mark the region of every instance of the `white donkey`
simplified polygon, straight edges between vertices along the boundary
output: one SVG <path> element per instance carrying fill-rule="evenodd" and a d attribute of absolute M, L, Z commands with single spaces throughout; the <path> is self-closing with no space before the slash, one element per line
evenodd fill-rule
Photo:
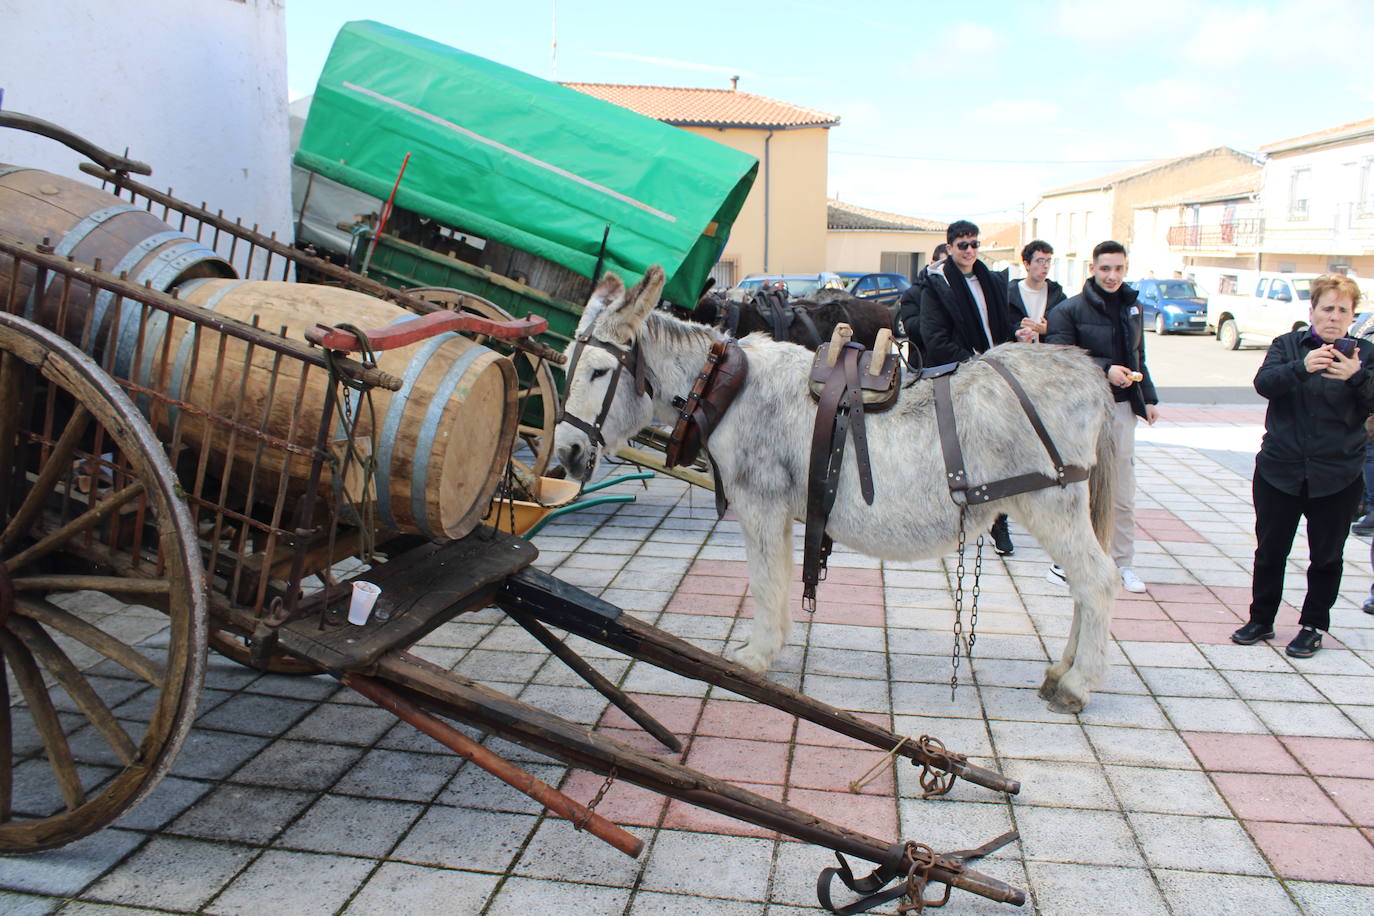
<path fill-rule="evenodd" d="M 1007 512 L 1025 526 L 1068 575 L 1075 616 L 1062 659 L 1049 668 L 1039 693 L 1056 712 L 1079 712 L 1105 674 L 1111 609 L 1120 579 L 1105 549 L 1110 537 L 1114 453 L 1110 431 L 1111 396 L 1100 369 L 1079 349 L 1047 345 L 1008 344 L 990 351 L 1023 385 L 1066 464 L 1091 469 L 1088 481 L 1044 488 L 967 509 L 966 531 L 985 531 L 998 511 Z M 806 384 L 813 353 L 756 333 L 740 341 L 749 362 L 747 382 L 709 439 L 709 453 L 744 532 L 755 614 L 751 636 L 733 657 L 751 670 L 765 671 L 785 643 L 791 626 L 788 597 L 793 568 L 792 524 L 804 517 L 810 444 L 816 409 Z M 568 384 L 564 420 L 556 428 L 556 456 L 571 475 L 589 479 L 605 443 L 621 442 L 654 421 L 672 424 L 677 415 L 671 399 L 689 392 L 719 331 L 675 319 L 656 307 L 665 279 L 656 265 L 628 293 L 619 277 L 608 273 L 591 296 L 576 333 L 584 342 Z M 870 507 L 862 500 L 852 448 L 847 449 L 827 533 L 837 542 L 878 558 L 910 560 L 947 554 L 957 542 L 960 511 L 948 493 L 930 381 L 907 386 L 892 409 L 865 418 L 876 499 Z M 988 365 L 975 359 L 952 376 L 951 390 L 969 480 L 977 485 L 1034 471 L 1054 475 L 1049 457 L 1007 383 Z"/>

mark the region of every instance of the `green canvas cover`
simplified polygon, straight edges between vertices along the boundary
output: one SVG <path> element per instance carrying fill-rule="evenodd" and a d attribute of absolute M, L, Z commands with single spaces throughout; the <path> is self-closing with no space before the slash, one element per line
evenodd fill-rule
<path fill-rule="evenodd" d="M 379 198 L 387 198 L 406 153 L 412 154 L 395 199 L 398 206 L 550 260 L 590 278 L 608 225 L 604 266 L 634 283 L 650 264 L 661 263 L 669 279 L 664 298 L 690 307 L 722 249 L 757 172 L 758 160 L 747 154 L 579 92 L 422 37 L 370 21 L 356 21 L 342 27 L 323 69 L 295 159 L 297 165 Z"/>

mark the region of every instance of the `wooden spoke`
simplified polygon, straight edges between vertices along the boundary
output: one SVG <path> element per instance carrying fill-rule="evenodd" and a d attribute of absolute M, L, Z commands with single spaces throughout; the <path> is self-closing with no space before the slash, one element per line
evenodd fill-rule
<path fill-rule="evenodd" d="M 22 532 L 30 525 L 41 509 L 44 502 L 62 477 L 69 469 L 73 454 L 92 418 L 84 406 L 78 405 L 56 445 L 43 464 L 37 478 L 24 501 L 0 533 L 0 550 L 14 543 Z"/>
<path fill-rule="evenodd" d="M 49 762 L 68 810 L 72 811 L 81 805 L 84 795 L 73 755 L 54 706 L 44 686 L 42 676 L 32 656 L 24 646 L 7 631 L 0 631 L 0 648 L 15 676 L 47 753 Z"/>
<path fill-rule="evenodd" d="M 98 504 L 47 535 L 31 547 L 4 562 L 6 569 L 12 571 L 20 568 L 58 549 L 77 536 L 99 524 L 111 514 L 144 492 L 144 484 L 140 481 L 135 481 L 108 496 Z"/>
<path fill-rule="evenodd" d="M 47 575 L 15 578 L 11 581 L 15 591 L 67 592 L 85 590 L 103 591 L 109 593 L 144 595 L 165 595 L 171 591 L 171 583 L 165 579 L 85 575 Z"/>
<path fill-rule="evenodd" d="M 26 703 L 5 709 L 0 722 L 0 854 L 30 853 L 67 844 L 111 824 L 152 790 L 170 767 L 192 723 L 203 676 L 207 628 L 206 579 L 194 525 L 165 448 L 121 386 L 84 353 L 58 335 L 11 313 L 0 301 L 0 492 L 0 650 L 0 691 L 16 684 Z M 81 605 L 59 606 L 50 596 L 97 590 L 151 604 L 167 615 L 167 645 L 146 653 L 113 626 L 102 628 L 83 618 Z M 108 745 L 115 772 L 87 793 L 50 690 L 60 689 L 70 698 L 72 712 Z M 84 670 L 85 660 L 118 666 L 110 673 L 148 683 L 139 696 L 151 705 L 146 727 L 136 739 L 111 710 L 114 701 L 100 692 L 107 680 Z M 33 777 L 50 779 L 46 795 L 60 795 L 64 804 L 49 812 L 30 811 L 15 795 L 15 766 L 31 767 L 41 756 L 51 774 L 35 767 Z M 76 461 L 114 471 L 113 486 L 99 471 L 90 490 L 66 485 Z M 13 745 L 19 715 L 29 716 L 42 743 L 32 751 Z"/>
<path fill-rule="evenodd" d="M 21 597 L 16 599 L 16 612 L 45 626 L 61 632 L 75 639 L 155 686 L 163 686 L 167 676 L 163 668 L 127 645 L 91 624 L 60 607 L 45 600 Z"/>
<path fill-rule="evenodd" d="M 137 748 L 108 707 L 99 697 L 83 675 L 47 632 L 30 619 L 16 615 L 10 620 L 9 628 L 66 692 L 106 740 L 124 765 L 133 764 L 138 756 Z"/>

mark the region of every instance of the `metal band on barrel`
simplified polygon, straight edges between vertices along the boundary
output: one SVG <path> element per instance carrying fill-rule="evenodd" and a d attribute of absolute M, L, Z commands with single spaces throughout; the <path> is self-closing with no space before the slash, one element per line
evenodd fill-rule
<path fill-rule="evenodd" d="M 443 343 L 460 335 L 450 332 L 430 339 L 424 343 L 412 358 L 403 375 L 401 389 L 392 393 L 377 454 L 378 504 L 378 518 L 381 524 L 397 529 L 390 503 L 391 466 L 395 442 L 413 386 L 429 360 Z"/>
<path fill-rule="evenodd" d="M 427 409 L 417 442 L 416 458 L 411 477 L 411 511 L 421 531 L 428 537 L 435 538 L 445 536 L 430 529 L 425 511 L 425 495 L 430 460 L 436 444 L 434 440 L 449 399 L 457 385 L 477 358 L 493 351 L 474 343 L 471 348 L 461 356 L 449 367 L 437 388 Z"/>
<path fill-rule="evenodd" d="M 197 326 L 188 322 L 188 327 L 179 344 L 168 386 L 168 395 L 175 399 L 186 400 L 183 378 L 189 360 Z M 208 300 L 198 307 L 211 311 L 215 310 L 220 300 L 247 280 L 224 280 L 224 286 L 214 292 Z M 191 281 L 178 287 L 178 292 L 182 299 L 212 278 Z M 169 404 L 169 424 L 175 427 L 180 411 L 178 407 Z"/>

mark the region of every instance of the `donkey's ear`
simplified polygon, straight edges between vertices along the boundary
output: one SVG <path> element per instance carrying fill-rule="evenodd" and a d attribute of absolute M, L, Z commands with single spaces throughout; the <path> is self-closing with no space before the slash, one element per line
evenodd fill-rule
<path fill-rule="evenodd" d="M 641 281 L 624 293 L 622 302 L 609 307 L 602 327 L 608 336 L 627 342 L 635 336 L 647 315 L 655 308 L 660 300 L 666 279 L 663 269 L 657 264 L 648 267 Z"/>
<path fill-rule="evenodd" d="M 625 289 L 624 282 L 618 274 L 607 272 L 603 276 L 588 300 L 587 309 L 599 311 L 607 309 L 619 307 L 625 298 Z"/>

